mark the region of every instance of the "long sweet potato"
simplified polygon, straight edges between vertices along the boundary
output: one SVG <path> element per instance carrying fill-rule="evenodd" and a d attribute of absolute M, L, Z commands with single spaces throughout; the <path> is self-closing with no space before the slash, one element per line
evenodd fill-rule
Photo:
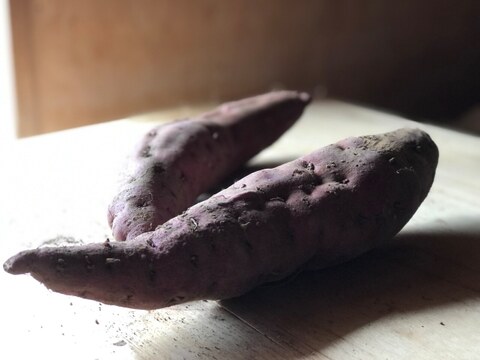
<path fill-rule="evenodd" d="M 129 240 L 145 232 L 150 231 L 192 205 L 197 196 L 209 189 L 256 154 L 274 142 L 299 118 L 310 99 L 309 94 L 292 91 L 277 91 L 225 104 L 212 111 L 194 118 L 174 122 L 158 126 L 147 133 L 137 147 L 131 159 L 125 180 L 121 185 L 118 195 L 114 198 L 108 209 L 108 220 L 116 240 Z"/>
<path fill-rule="evenodd" d="M 263 283 L 282 279 L 300 269 L 317 269 L 348 260 L 392 238 L 409 220 L 426 196 L 433 181 L 438 158 L 437 147 L 427 134 L 419 130 L 401 129 L 387 134 L 346 139 L 276 168 L 255 172 L 203 202 L 195 205 L 151 232 L 145 233 L 131 241 L 56 248 L 43 248 L 24 251 L 9 259 L 4 265 L 4 269 L 13 274 L 29 273 L 52 290 L 121 306 L 145 309 L 159 308 L 197 299 L 220 299 L 238 296 Z"/>

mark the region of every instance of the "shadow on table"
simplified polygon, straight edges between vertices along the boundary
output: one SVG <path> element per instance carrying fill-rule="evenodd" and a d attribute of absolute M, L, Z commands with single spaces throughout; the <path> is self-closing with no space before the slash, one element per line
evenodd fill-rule
<path fill-rule="evenodd" d="M 433 229 L 409 230 L 403 231 L 387 246 L 377 249 L 349 262 L 332 268 L 301 274 L 290 282 L 273 286 L 263 286 L 239 298 L 221 301 L 220 306 L 206 308 L 196 319 L 176 327 L 175 334 L 193 346 L 192 350 L 204 349 L 205 353 L 197 354 L 219 359 L 228 356 L 237 360 L 264 350 L 264 355 L 271 358 L 296 359 L 323 352 L 331 345 L 342 342 L 352 332 L 389 316 L 419 313 L 479 296 L 480 287 L 480 222 L 478 218 L 447 218 L 448 225 L 440 219 Z M 206 197 L 254 171 L 277 166 L 282 162 L 244 167 L 209 193 Z M 154 337 L 148 340 L 162 354 L 179 353 L 174 339 Z M 430 318 L 428 326 L 449 326 L 439 315 L 438 322 L 433 323 Z M 235 325 L 233 320 L 222 322 L 229 312 L 243 326 Z M 412 325 L 422 327 L 423 323 L 416 323 Z M 257 349 L 252 349 L 257 342 Z"/>
<path fill-rule="evenodd" d="M 418 312 L 479 296 L 480 286 L 480 226 L 477 219 L 450 219 L 452 224 L 459 225 L 454 231 L 445 232 L 425 231 L 400 234 L 390 246 L 373 251 L 345 264 L 333 268 L 303 274 L 290 283 L 281 286 L 260 288 L 242 297 L 221 302 L 223 306 L 275 342 L 293 351 L 291 355 L 283 358 L 300 358 L 308 354 L 320 352 L 332 343 L 341 341 L 350 333 L 385 316 Z M 439 317 L 437 326 L 448 326 Z"/>
<path fill-rule="evenodd" d="M 162 354 L 178 354 L 179 340 L 192 351 L 186 355 L 220 359 L 224 358 L 239 359 L 250 357 L 297 359 L 324 352 L 331 346 L 343 342 L 352 332 L 390 316 L 406 317 L 410 314 L 419 313 L 478 297 L 480 288 L 480 222 L 476 219 L 448 219 L 449 231 L 444 232 L 426 229 L 419 231 L 405 231 L 386 247 L 375 250 L 345 264 L 319 271 L 302 274 L 290 282 L 281 285 L 261 287 L 242 297 L 220 302 L 220 306 L 203 307 L 199 302 L 191 303 L 199 309 L 194 318 L 176 324 L 171 335 L 149 335 L 148 346 Z M 404 326 L 414 334 L 416 325 L 420 333 L 434 326 L 449 326 L 448 321 L 432 313 L 424 317 L 415 317 L 415 322 Z M 139 359 L 156 358 L 142 355 L 139 351 Z M 440 220 L 437 226 L 447 228 Z M 358 357 L 362 354 L 361 349 L 356 349 Z M 346 351 L 353 348 L 350 343 Z M 159 314 L 166 314 L 159 309 Z M 429 323 L 422 324 L 422 319 Z"/>

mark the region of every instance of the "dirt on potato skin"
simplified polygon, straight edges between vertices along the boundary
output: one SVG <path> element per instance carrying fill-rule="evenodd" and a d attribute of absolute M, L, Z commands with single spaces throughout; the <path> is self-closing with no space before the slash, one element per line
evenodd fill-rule
<path fill-rule="evenodd" d="M 241 179 L 228 188 L 195 205 L 151 232 L 145 233 L 128 242 L 112 242 L 69 247 L 35 249 L 20 253 L 8 260 L 3 266 L 6 271 L 16 274 L 28 272 L 52 290 L 121 306 L 144 309 L 154 309 L 199 299 L 222 299 L 238 296 L 261 284 L 282 280 L 301 270 L 322 268 L 346 261 L 389 240 L 408 222 L 427 195 L 433 181 L 438 160 L 438 149 L 427 134 L 417 129 L 402 130 L 383 135 L 346 139 L 276 168 L 260 170 Z M 388 145 L 382 137 L 388 138 Z"/>

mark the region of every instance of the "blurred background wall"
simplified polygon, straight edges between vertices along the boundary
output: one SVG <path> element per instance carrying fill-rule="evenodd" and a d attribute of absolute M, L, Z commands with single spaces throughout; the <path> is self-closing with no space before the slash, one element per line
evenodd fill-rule
<path fill-rule="evenodd" d="M 225 1 L 191 0 L 10 0 L 18 113 L 18 134 L 25 136 L 119 118 L 164 107 L 232 99 L 280 87 L 305 90 L 396 112 L 415 119 L 427 119 L 445 123 L 461 116 L 480 100 L 480 1 L 405 0 L 399 1 L 371 0 L 231 0 Z"/>

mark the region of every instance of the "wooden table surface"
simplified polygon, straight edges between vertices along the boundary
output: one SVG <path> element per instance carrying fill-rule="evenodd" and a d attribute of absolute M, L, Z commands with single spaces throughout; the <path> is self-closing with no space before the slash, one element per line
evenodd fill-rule
<path fill-rule="evenodd" d="M 341 266 L 303 275 L 282 286 L 260 288 L 245 296 L 227 301 L 201 301 L 154 311 L 129 310 L 53 293 L 28 276 L 12 276 L 1 271 L 0 344 L 0 359 L 331 359 L 479 359 L 480 353 L 480 138 L 413 122 L 391 115 L 337 102 L 317 102 L 310 107 L 302 119 L 276 144 L 259 155 L 254 161 L 259 164 L 286 161 L 348 136 L 382 132 L 405 126 L 417 126 L 427 130 L 440 148 L 440 161 L 435 182 L 429 196 L 406 228 L 388 245 Z M 125 158 L 138 138 L 157 121 L 165 121 L 197 112 L 197 107 L 177 110 L 97 125 L 18 141 L 0 155 L 0 260 L 4 260 L 17 251 L 46 244 L 103 241 L 111 235 L 106 220 L 106 208 L 116 189 L 116 183 Z"/>

